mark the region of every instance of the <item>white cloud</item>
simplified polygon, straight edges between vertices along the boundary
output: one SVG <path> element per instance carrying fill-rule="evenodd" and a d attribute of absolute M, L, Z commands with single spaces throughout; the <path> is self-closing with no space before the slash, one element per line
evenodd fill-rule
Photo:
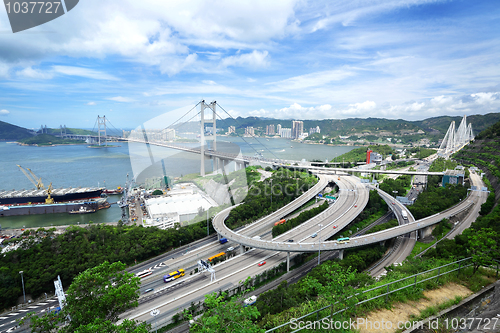
<path fill-rule="evenodd" d="M 117 96 L 118 97 L 113 97 L 107 99 L 113 101 L 127 103 L 133 102 L 136 100 L 127 97 Z"/>
<path fill-rule="evenodd" d="M 109 74 L 94 70 L 86 68 L 81 67 L 65 66 L 53 66 L 52 68 L 55 73 L 71 76 L 76 76 L 94 79 L 99 80 L 110 80 L 114 81 L 119 79 Z"/>
<path fill-rule="evenodd" d="M 54 76 L 54 74 L 50 72 L 45 72 L 37 69 L 33 69 L 31 66 L 17 72 L 17 75 L 27 78 L 34 79 L 52 79 Z"/>
<path fill-rule="evenodd" d="M 87 105 L 92 106 L 96 105 L 96 103 L 94 102 L 88 102 Z"/>
<path fill-rule="evenodd" d="M 268 111 L 264 109 L 256 110 L 250 112 L 250 116 L 267 117 L 271 117 L 281 119 L 316 119 L 335 118 L 331 112 L 332 110 L 332 106 L 328 104 L 311 107 L 304 107 L 297 103 L 293 103 L 290 107 L 286 107 L 272 111 Z"/>
<path fill-rule="evenodd" d="M 198 57 L 196 53 L 192 53 L 194 54 L 190 54 L 183 59 L 168 59 L 160 63 L 160 70 L 162 74 L 167 74 L 170 76 L 177 74 L 182 71 L 187 67 L 193 65 L 196 61 Z"/>
<path fill-rule="evenodd" d="M 5 109 L 1 109 L 3 110 L 0 110 L 0 116 L 5 116 L 11 113 L 7 110 Z"/>
<path fill-rule="evenodd" d="M 481 93 L 471 94 L 471 95 L 474 99 L 476 103 L 481 104 L 491 104 L 500 99 L 500 93 L 498 92 L 487 92 L 489 93 L 479 92 Z"/>
<path fill-rule="evenodd" d="M 241 54 L 240 55 L 232 56 L 227 57 L 222 60 L 221 65 L 224 67 L 236 66 L 243 67 L 249 67 L 254 68 L 265 67 L 269 65 L 268 55 L 269 55 L 268 51 L 262 52 L 255 50 L 251 53 Z"/>
<path fill-rule="evenodd" d="M 3 77 L 5 78 L 8 77 L 9 71 L 9 67 L 8 65 L 1 62 L 0 63 L 0 78 Z"/>
<path fill-rule="evenodd" d="M 350 70 L 341 69 L 339 70 L 332 70 L 312 73 L 289 78 L 284 80 L 266 84 L 270 86 L 273 91 L 278 91 L 301 90 L 307 88 L 321 86 L 336 81 L 340 81 L 346 78 L 354 75 L 354 72 Z"/>

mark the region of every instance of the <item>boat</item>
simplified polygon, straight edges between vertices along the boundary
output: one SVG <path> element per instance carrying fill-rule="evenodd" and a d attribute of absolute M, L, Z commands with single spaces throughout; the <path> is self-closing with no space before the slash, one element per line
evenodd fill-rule
<path fill-rule="evenodd" d="M 47 191 L 44 189 L 32 189 L 30 190 L 22 190 L 0 191 L 0 205 L 16 205 L 44 203 L 47 196 Z M 62 188 L 58 189 L 53 189 L 50 194 L 55 203 L 60 203 L 83 200 L 88 200 L 100 198 L 103 190 L 99 188 Z"/>
<path fill-rule="evenodd" d="M 79 206 L 81 207 L 77 210 L 73 210 L 68 213 L 71 214 L 85 214 L 97 212 L 96 211 L 95 209 L 92 209 L 87 206 Z"/>
<path fill-rule="evenodd" d="M 107 195 L 116 195 L 123 194 L 124 189 L 122 187 L 118 186 L 117 189 L 108 189 L 104 188 L 102 192 L 103 193 Z"/>
<path fill-rule="evenodd" d="M 105 202 L 101 204 L 98 204 L 98 208 L 96 209 L 100 210 L 103 209 L 107 209 L 111 207 L 111 204 L 109 202 Z"/>
<path fill-rule="evenodd" d="M 81 207 L 89 207 L 90 209 L 97 210 L 99 206 L 103 206 L 104 209 L 106 205 L 106 198 L 97 198 L 99 199 L 71 201 L 62 203 L 44 203 L 24 204 L 4 205 L 0 205 L 0 218 L 6 216 L 32 215 L 60 213 L 68 213 L 72 211 L 79 211 Z"/>

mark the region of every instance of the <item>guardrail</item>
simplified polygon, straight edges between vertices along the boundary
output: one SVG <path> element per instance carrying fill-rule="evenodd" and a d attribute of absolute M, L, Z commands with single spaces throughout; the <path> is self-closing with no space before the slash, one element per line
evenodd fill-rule
<path fill-rule="evenodd" d="M 460 274 L 460 270 L 472 266 L 472 263 L 466 264 L 465 262 L 473 259 L 470 257 L 441 266 L 394 281 L 364 291 L 356 294 L 350 297 L 360 296 L 379 289 L 386 288 L 386 292 L 365 300 L 360 301 L 353 305 L 355 307 L 368 302 L 386 296 L 386 303 L 390 294 L 412 287 L 415 287 L 419 284 L 433 279 L 437 279 L 437 283 L 439 283 L 439 277 L 456 271 Z M 316 321 L 321 321 L 330 318 L 330 315 L 327 316 L 320 319 L 318 314 L 322 311 L 329 309 L 339 303 L 337 302 L 333 304 L 328 305 L 317 310 L 304 315 L 298 318 L 294 319 L 294 323 L 302 321 L 311 316 L 316 315 Z M 408 285 L 392 290 L 391 291 L 389 286 L 412 279 L 414 279 Z M 266 333 L 270 333 L 285 327 L 289 326 L 293 323 L 290 321 L 288 322 L 273 328 L 266 331 Z M 437 274 L 429 277 L 418 280 L 418 277 L 431 273 L 437 270 Z M 458 264 L 458 268 L 452 269 L 445 272 L 441 272 L 444 268 Z M 333 313 L 334 316 L 346 311 L 349 308 L 345 308 Z M 299 332 L 306 328 L 300 328 L 296 330 L 290 332 L 292 333 Z"/>

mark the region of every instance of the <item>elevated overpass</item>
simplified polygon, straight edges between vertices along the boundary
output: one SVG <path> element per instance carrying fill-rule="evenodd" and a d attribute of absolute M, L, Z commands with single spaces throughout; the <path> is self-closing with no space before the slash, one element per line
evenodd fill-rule
<path fill-rule="evenodd" d="M 459 213 L 467 209 L 480 199 L 485 194 L 477 191 L 472 191 L 468 198 L 457 205 L 443 212 L 403 225 L 398 226 L 382 231 L 367 235 L 351 238 L 349 243 L 340 244 L 336 241 L 310 241 L 298 243 L 279 241 L 275 241 L 261 240 L 247 237 L 234 232 L 227 227 L 224 222 L 233 207 L 230 207 L 216 215 L 213 222 L 214 227 L 216 231 L 226 238 L 252 248 L 265 249 L 274 251 L 293 252 L 310 252 L 340 250 L 357 247 L 384 241 L 422 229 L 429 227 L 439 222 L 443 219 Z M 337 230 L 323 227 L 325 240 L 335 234 Z M 471 179 L 474 185 L 478 186 L 481 181 L 479 176 L 471 173 Z M 319 217 L 315 217 L 313 223 L 322 223 Z M 346 218 L 352 217 L 349 213 L 352 207 L 345 212 Z M 365 185 L 358 184 L 357 189 Z M 330 222 L 327 226 L 331 225 Z"/>

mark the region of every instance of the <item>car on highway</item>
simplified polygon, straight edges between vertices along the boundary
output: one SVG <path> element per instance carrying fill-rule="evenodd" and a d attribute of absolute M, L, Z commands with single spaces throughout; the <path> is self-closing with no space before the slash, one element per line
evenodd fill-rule
<path fill-rule="evenodd" d="M 335 225 L 334 224 L 333 229 L 336 229 L 337 227 L 337 225 Z"/>
<path fill-rule="evenodd" d="M 357 208 L 357 205 L 354 205 L 355 208 Z"/>
<path fill-rule="evenodd" d="M 288 242 L 294 242 L 294 240 L 293 239 L 289 239 Z"/>
<path fill-rule="evenodd" d="M 315 233 L 311 235 L 311 238 L 313 238 L 317 237 L 317 233 Z"/>
<path fill-rule="evenodd" d="M 145 290 L 144 293 L 144 294 L 154 291 L 154 288 L 149 288 Z"/>
<path fill-rule="evenodd" d="M 235 248 L 233 247 L 229 247 L 228 249 L 227 247 L 227 252 L 233 251 Z"/>
<path fill-rule="evenodd" d="M 265 265 L 266 263 L 266 261 L 262 261 L 258 263 L 258 265 L 259 267 Z"/>
<path fill-rule="evenodd" d="M 393 205 L 395 205 L 395 202 L 392 202 Z"/>

